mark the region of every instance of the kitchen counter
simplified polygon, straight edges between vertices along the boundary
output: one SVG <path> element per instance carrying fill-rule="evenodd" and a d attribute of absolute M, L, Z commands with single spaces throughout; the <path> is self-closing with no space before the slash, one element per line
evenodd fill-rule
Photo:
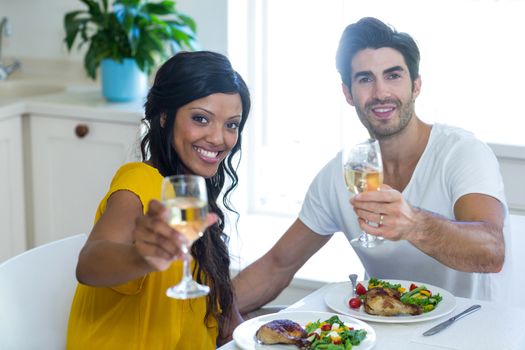
<path fill-rule="evenodd" d="M 54 61 L 39 61 L 23 60 L 21 70 L 17 71 L 6 80 L 0 82 L 0 119 L 27 113 L 50 114 L 59 117 L 68 117 L 73 115 L 77 118 L 88 118 L 92 120 L 128 123 L 133 122 L 139 122 L 143 115 L 143 101 L 135 101 L 127 103 L 114 103 L 106 101 L 101 95 L 100 84 L 87 79 L 77 63 Z"/>
<path fill-rule="evenodd" d="M 114 123 L 121 123 L 139 122 L 143 115 L 143 102 L 139 101 L 127 103 L 114 103 L 108 102 L 102 97 L 99 89 L 94 87 L 90 88 L 83 88 L 67 87 L 64 91 L 56 93 L 19 98 L 2 99 L 0 94 L 0 119 L 15 115 L 30 113 L 46 114 L 50 114 L 58 117 L 62 116 L 66 118 L 73 115 L 77 118 L 88 118 L 92 120 L 105 121 L 110 121 Z"/>

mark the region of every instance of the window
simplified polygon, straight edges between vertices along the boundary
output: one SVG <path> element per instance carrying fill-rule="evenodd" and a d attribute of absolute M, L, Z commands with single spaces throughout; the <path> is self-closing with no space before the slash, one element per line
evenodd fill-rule
<path fill-rule="evenodd" d="M 241 32 L 249 32 L 248 46 L 235 50 L 236 39 L 229 40 L 234 51 L 229 52 L 233 60 L 238 57 L 233 53 L 248 47 L 248 77 L 254 103 L 250 133 L 250 152 L 249 179 L 257 184 L 250 193 L 249 211 L 268 214 L 297 214 L 304 194 L 315 173 L 338 151 L 342 140 L 344 100 L 338 75 L 334 65 L 338 36 L 343 27 L 343 18 L 333 14 L 341 14 L 342 1 L 327 1 L 319 8 L 318 2 L 276 1 L 248 1 L 249 29 L 239 28 L 231 31 L 232 35 Z M 242 15 L 229 17 L 239 19 Z M 301 9 L 296 8 L 300 3 Z"/>
<path fill-rule="evenodd" d="M 286 230 L 298 214 L 306 190 L 318 170 L 336 154 L 344 137 L 366 138 L 366 134 L 362 127 L 347 127 L 352 117 L 343 115 L 353 112 L 347 106 L 342 93 L 340 80 L 335 67 L 335 52 L 344 23 L 341 8 L 343 1 L 325 1 L 321 7 L 317 1 L 280 1 L 230 0 L 229 23 L 229 55 L 234 65 L 248 82 L 252 96 L 253 108 L 244 142 L 243 167 L 239 192 L 233 201 L 236 205 L 245 198 L 239 226 L 239 236 L 233 234 L 231 252 L 239 251 L 241 266 L 266 252 Z M 351 272 L 362 273 L 363 268 L 343 235 L 337 235 L 300 270 L 297 276 L 305 279 L 325 281 L 337 281 L 343 279 Z M 330 271 L 325 269 L 327 251 L 349 257 L 348 268 Z"/>
<path fill-rule="evenodd" d="M 525 72 L 521 67 L 525 61 L 525 46 L 523 42 L 525 23 L 521 18 L 525 10 L 525 0 L 443 0 L 430 3 L 413 0 L 337 0 L 323 1 L 301 0 L 229 0 L 229 56 L 246 79 L 252 93 L 254 107 L 245 141 L 244 165 L 248 183 L 245 188 L 246 212 L 268 218 L 296 217 L 309 184 L 320 168 L 336 154 L 345 139 L 359 140 L 368 137 L 352 107 L 347 104 L 341 91 L 341 82 L 335 67 L 335 54 L 340 36 L 346 25 L 366 16 L 374 16 L 413 36 L 421 51 L 422 92 L 416 103 L 416 113 L 424 122 L 456 125 L 472 131 L 480 138 L 491 143 L 524 145 L 521 126 L 525 117 L 520 104 L 524 90 Z"/>

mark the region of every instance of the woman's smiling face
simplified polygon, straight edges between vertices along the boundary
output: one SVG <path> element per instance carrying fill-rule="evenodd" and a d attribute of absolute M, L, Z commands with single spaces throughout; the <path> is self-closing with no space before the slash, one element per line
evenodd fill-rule
<path fill-rule="evenodd" d="M 219 166 L 235 145 L 238 139 L 239 126 L 241 121 L 242 107 L 241 99 L 239 93 L 233 94 L 215 93 L 200 99 L 195 100 L 179 108 L 176 114 L 173 133 L 173 145 L 187 172 L 202 176 L 206 178 L 211 177 L 216 174 Z"/>

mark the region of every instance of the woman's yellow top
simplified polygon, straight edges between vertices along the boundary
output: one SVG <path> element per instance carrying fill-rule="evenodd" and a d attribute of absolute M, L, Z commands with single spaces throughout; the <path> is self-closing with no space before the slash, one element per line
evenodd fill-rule
<path fill-rule="evenodd" d="M 182 263 L 177 261 L 166 271 L 151 273 L 144 277 L 116 287 L 94 287 L 78 284 L 70 312 L 67 339 L 67 349 L 124 349 L 128 350 L 139 349 L 171 349 L 215 349 L 218 330 L 216 319 L 211 316 L 205 325 L 206 297 L 184 300 L 176 300 L 166 296 L 166 290 L 179 282 L 182 276 Z M 100 204 L 97 210 L 95 223 L 106 209 L 107 200 L 112 193 L 121 190 L 131 191 L 138 196 L 142 203 L 145 213 L 150 199 L 159 199 L 162 177 L 156 169 L 144 163 L 130 163 L 121 167 L 114 176 L 109 191 Z"/>

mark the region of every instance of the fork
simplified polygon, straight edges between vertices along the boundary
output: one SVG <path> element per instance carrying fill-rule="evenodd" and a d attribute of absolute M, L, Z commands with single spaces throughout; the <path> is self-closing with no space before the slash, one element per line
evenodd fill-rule
<path fill-rule="evenodd" d="M 354 297 L 356 294 L 356 290 L 357 274 L 350 274 L 349 277 L 350 280 L 352 285 L 352 290 L 351 297 Z"/>

